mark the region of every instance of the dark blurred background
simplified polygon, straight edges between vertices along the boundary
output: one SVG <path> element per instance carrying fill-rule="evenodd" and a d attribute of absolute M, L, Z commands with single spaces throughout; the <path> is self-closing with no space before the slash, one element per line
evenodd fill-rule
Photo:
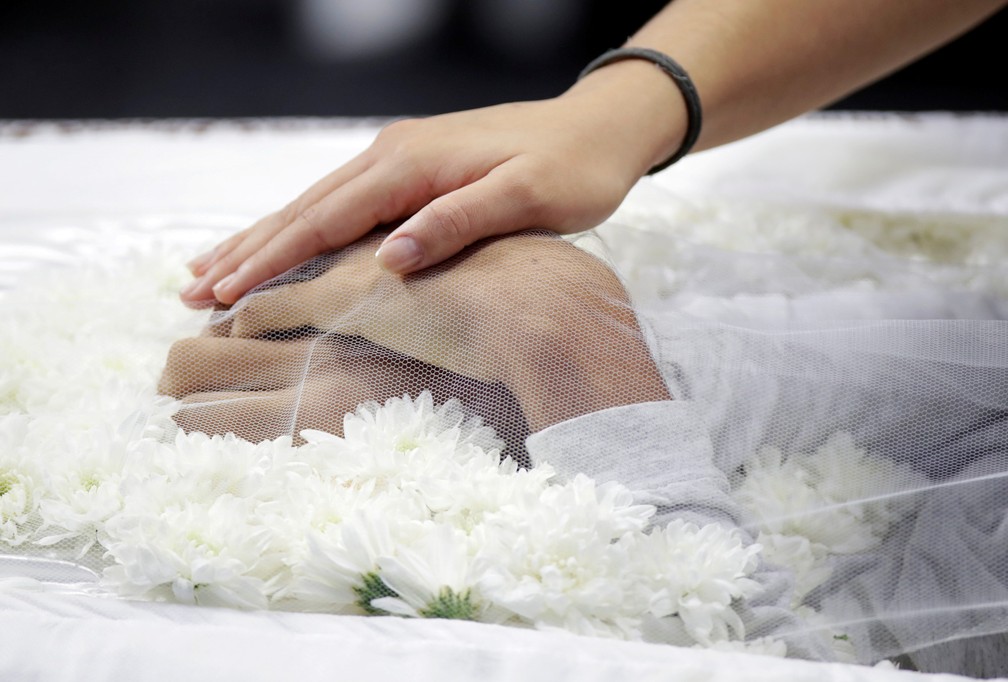
<path fill-rule="evenodd" d="M 572 82 L 582 65 L 601 52 L 620 43 L 665 3 L 661 1 L 609 2 L 598 0 L 163 0 L 1 0 L 0 5 L 0 119 L 179 117 L 329 116 L 381 116 L 436 113 L 504 101 L 545 97 L 559 93 Z M 1003 10 L 981 27 L 905 70 L 836 104 L 837 109 L 1008 111 L 1008 87 L 1004 73 L 1008 12 Z"/>

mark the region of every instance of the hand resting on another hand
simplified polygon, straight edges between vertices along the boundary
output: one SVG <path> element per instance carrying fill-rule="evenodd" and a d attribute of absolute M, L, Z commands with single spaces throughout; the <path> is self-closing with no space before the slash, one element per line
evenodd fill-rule
<path fill-rule="evenodd" d="M 362 402 L 430 389 L 439 403 L 454 396 L 496 428 L 519 438 L 558 422 L 607 407 L 669 398 L 663 379 L 654 364 L 625 291 L 614 273 L 600 260 L 551 233 L 529 232 L 477 243 L 440 266 L 406 277 L 391 274 L 377 264 L 372 253 L 385 234 L 375 233 L 346 248 L 319 257 L 254 290 L 230 308 L 216 311 L 202 336 L 177 342 L 171 350 L 159 389 L 183 400 L 185 407 L 176 418 L 185 429 L 221 433 L 232 431 L 253 441 L 316 427 L 340 434 L 343 416 Z"/>

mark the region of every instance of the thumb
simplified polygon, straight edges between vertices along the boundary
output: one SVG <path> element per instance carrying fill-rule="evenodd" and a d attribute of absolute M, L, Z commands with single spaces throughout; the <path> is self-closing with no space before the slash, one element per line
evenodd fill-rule
<path fill-rule="evenodd" d="M 529 228 L 535 214 L 533 192 L 525 182 L 502 173 L 492 172 L 479 180 L 445 195 L 431 202 L 406 221 L 386 238 L 376 253 L 380 265 L 389 271 L 400 274 L 408 274 L 437 264 L 456 254 L 468 245 L 485 237 L 519 231 Z"/>

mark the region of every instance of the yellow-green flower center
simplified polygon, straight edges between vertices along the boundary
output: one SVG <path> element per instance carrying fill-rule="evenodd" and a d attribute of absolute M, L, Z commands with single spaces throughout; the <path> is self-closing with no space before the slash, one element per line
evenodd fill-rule
<path fill-rule="evenodd" d="M 437 618 L 463 620 L 477 620 L 479 613 L 479 606 L 471 597 L 470 589 L 460 593 L 455 593 L 450 587 L 442 587 L 437 596 L 423 609 L 419 611 L 420 615 L 427 618 Z"/>
<path fill-rule="evenodd" d="M 357 596 L 357 605 L 369 615 L 388 615 L 387 611 L 373 606 L 371 602 L 376 599 L 387 597 L 399 597 L 397 593 L 386 585 L 379 575 L 373 572 L 361 575 L 361 584 L 353 587 L 353 591 Z"/>
<path fill-rule="evenodd" d="M 416 449 L 421 445 L 417 438 L 409 436 L 403 436 L 395 443 L 395 451 L 401 453 Z"/>
<path fill-rule="evenodd" d="M 4 496 L 12 490 L 18 482 L 18 479 L 13 473 L 5 472 L 0 475 L 0 497 Z"/>

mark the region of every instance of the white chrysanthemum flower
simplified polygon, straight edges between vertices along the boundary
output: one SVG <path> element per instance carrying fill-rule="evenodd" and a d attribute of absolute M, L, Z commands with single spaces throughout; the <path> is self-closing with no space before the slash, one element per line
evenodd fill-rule
<path fill-rule="evenodd" d="M 371 600 L 372 607 L 400 616 L 460 619 L 465 620 L 482 620 L 488 605 L 479 592 L 478 583 L 484 563 L 473 560 L 465 532 L 448 526 L 429 523 L 427 532 L 409 547 L 400 547 L 394 556 L 378 557 L 379 577 L 397 595 Z"/>
<path fill-rule="evenodd" d="M 155 508 L 167 506 L 168 501 L 211 501 L 224 494 L 261 499 L 272 499 L 272 494 L 281 488 L 289 468 L 299 466 L 293 459 L 293 451 L 290 436 L 283 436 L 271 441 L 252 443 L 231 434 L 210 436 L 200 432 L 187 433 L 179 430 L 170 444 L 147 440 L 132 451 L 124 471 L 124 495 L 132 496 L 139 505 L 149 501 Z M 159 480 L 164 482 L 157 494 L 152 495 L 152 487 Z"/>
<path fill-rule="evenodd" d="M 833 555 L 864 552 L 876 547 L 886 535 L 890 527 L 914 508 L 913 496 L 900 495 L 891 488 L 893 481 L 899 481 L 901 489 L 915 489 L 922 478 L 907 466 L 871 456 L 856 446 L 850 434 L 838 431 L 811 455 L 793 454 L 786 456 L 776 448 L 764 448 L 746 468 L 746 476 L 734 493 L 755 521 L 767 562 L 791 569 L 796 580 L 790 606 L 811 626 L 820 618 L 814 609 L 802 606 L 805 597 L 831 576 Z M 839 660 L 855 661 L 854 648 L 843 633 L 835 633 L 827 626 L 819 625 L 808 630 L 820 636 L 823 644 L 833 649 Z"/>
<path fill-rule="evenodd" d="M 400 548 L 416 541 L 428 528 L 422 523 L 403 519 L 394 514 L 383 514 L 383 505 L 379 502 L 353 513 L 336 523 L 329 524 L 325 529 L 311 532 L 308 538 L 308 552 L 302 561 L 293 568 L 293 581 L 281 596 L 294 599 L 309 610 L 320 610 L 341 613 L 384 613 L 372 604 L 375 599 L 396 594 L 379 578 L 379 559 L 395 557 Z"/>
<path fill-rule="evenodd" d="M 8 343 L 0 343 L 0 354 L 5 360 L 0 362 L 0 415 L 15 414 L 20 413 L 24 408 L 21 397 L 22 386 L 30 382 L 30 371 L 25 362 L 17 357 L 20 349 L 15 347 L 8 339 Z"/>
<path fill-rule="evenodd" d="M 799 621 L 803 624 L 802 631 L 805 636 L 818 641 L 821 647 L 832 651 L 835 660 L 844 663 L 858 663 L 857 651 L 850 637 L 845 633 L 836 631 L 836 624 L 829 621 L 818 611 L 808 606 L 798 606 L 794 611 Z"/>
<path fill-rule="evenodd" d="M 252 609 L 266 609 L 270 580 L 282 564 L 267 528 L 255 524 L 254 501 L 223 495 L 210 504 L 195 503 L 166 509 L 159 514 L 119 514 L 108 521 L 107 550 L 117 564 L 104 571 L 104 582 L 126 596 L 162 599 L 167 598 L 186 603 Z"/>
<path fill-rule="evenodd" d="M 759 584 L 749 578 L 758 565 L 759 545 L 744 545 L 738 533 L 713 523 L 701 528 L 677 519 L 666 526 L 638 539 L 630 556 L 639 577 L 633 587 L 636 599 L 645 602 L 646 611 L 659 619 L 674 615 L 683 621 L 686 632 L 694 642 L 710 646 L 713 642 L 745 639 L 745 632 L 741 620 L 732 608 L 735 600 L 751 597 L 761 589 Z"/>
<path fill-rule="evenodd" d="M 638 614 L 628 597 L 624 577 L 633 571 L 630 549 L 632 534 L 641 532 L 654 512 L 654 507 L 633 505 L 630 492 L 613 482 L 598 486 L 589 478 L 579 475 L 567 484 L 546 487 L 537 504 L 521 508 L 509 506 L 484 523 L 483 549 L 477 556 L 487 561 L 488 566 L 480 583 L 481 592 L 495 604 L 542 628 L 562 628 L 581 633 L 633 638 L 637 636 Z"/>
<path fill-rule="evenodd" d="M 847 432 L 836 432 L 807 459 L 807 466 L 814 474 L 814 485 L 822 496 L 839 503 L 852 502 L 857 504 L 846 506 L 843 511 L 855 517 L 870 528 L 873 535 L 881 541 L 892 525 L 914 510 L 919 502 L 919 496 L 904 493 L 919 490 L 927 480 L 905 463 L 899 463 L 887 458 L 874 457 L 855 445 L 852 435 Z M 843 551 L 831 544 L 831 550 L 839 553 Z"/>
<path fill-rule="evenodd" d="M 43 485 L 41 463 L 24 444 L 32 430 L 31 420 L 27 416 L 18 414 L 0 415 L 0 541 L 11 546 L 19 546 L 31 538 L 38 524 L 37 513 L 38 502 L 44 492 L 39 488 Z"/>
<path fill-rule="evenodd" d="M 423 392 L 414 400 L 406 396 L 389 399 L 383 407 L 373 403 L 365 404 L 344 419 L 344 438 L 308 429 L 301 434 L 308 443 L 305 449 L 322 476 L 352 487 L 373 485 L 377 493 L 394 494 L 435 513 L 455 509 L 465 516 L 467 500 L 446 491 L 470 490 L 481 481 L 501 478 L 500 470 L 515 471 L 513 462 L 499 462 L 499 452 L 502 445 L 491 429 L 484 427 L 478 419 L 468 417 L 457 400 L 435 407 L 429 392 Z"/>
<path fill-rule="evenodd" d="M 29 520 L 35 511 L 36 503 L 35 484 L 33 478 L 22 467 L 11 467 L 0 464 L 0 539 L 10 545 L 17 546 L 29 539 L 34 528 L 30 527 Z"/>
<path fill-rule="evenodd" d="M 447 445 L 462 458 L 473 447 L 486 451 L 503 449 L 503 444 L 489 427 L 483 426 L 481 420 L 468 416 L 458 400 L 453 399 L 435 407 L 430 391 L 422 391 L 414 401 L 407 394 L 400 398 L 389 398 L 383 406 L 373 402 L 361 404 L 355 413 L 344 418 L 344 439 L 353 446 L 360 445 L 372 451 L 406 452 L 423 448 L 439 450 Z"/>
<path fill-rule="evenodd" d="M 71 543 L 77 545 L 74 558 L 78 559 L 88 552 L 91 548 L 104 534 L 104 523 L 122 508 L 119 472 L 79 468 L 74 470 L 61 470 L 58 475 L 51 476 L 47 496 L 39 502 L 39 513 L 42 523 L 35 543 L 42 546 L 52 546 L 58 543 Z"/>
<path fill-rule="evenodd" d="M 813 542 L 804 536 L 778 534 L 761 532 L 757 538 L 757 542 L 763 549 L 763 555 L 766 562 L 792 570 L 794 577 L 794 585 L 791 604 L 791 608 L 797 608 L 811 591 L 826 581 L 832 573 L 832 567 L 829 561 L 829 552 L 824 544 Z"/>
<path fill-rule="evenodd" d="M 39 500 L 39 512 L 42 523 L 35 542 L 49 548 L 58 544 L 72 555 L 66 558 L 78 559 L 89 551 L 91 547 L 102 535 L 104 522 L 121 508 L 122 499 L 119 487 L 124 463 L 130 444 L 115 428 L 96 419 L 89 429 L 71 429 L 68 434 L 54 429 L 27 441 L 31 450 L 37 454 L 44 453 L 47 461 L 44 476 L 44 491 Z M 34 426 L 48 425 L 48 420 L 36 420 Z"/>
<path fill-rule="evenodd" d="M 891 525 L 911 509 L 913 503 L 901 495 L 889 496 L 879 483 L 902 479 L 912 486 L 920 478 L 907 467 L 872 456 L 855 446 L 849 434 L 837 433 L 811 455 L 785 454 L 773 447 L 763 448 L 752 462 L 746 465 L 746 475 L 735 492 L 735 496 L 750 514 L 759 530 L 773 534 L 806 537 L 811 543 L 823 545 L 830 553 L 845 554 L 862 552 L 877 546 Z"/>
<path fill-rule="evenodd" d="M 806 537 L 835 551 L 858 552 L 873 546 L 877 541 L 872 532 L 844 503 L 827 497 L 816 488 L 817 475 L 806 466 L 805 458 L 798 456 L 786 457 L 776 448 L 768 447 L 762 449 L 754 462 L 746 467 L 746 475 L 736 492 L 736 497 L 751 515 L 760 530 L 775 534 Z"/>
<path fill-rule="evenodd" d="M 466 465 L 460 466 L 452 478 L 430 479 L 423 481 L 421 495 L 434 520 L 461 530 L 470 536 L 475 546 L 484 543 L 484 532 L 492 532 L 497 515 L 504 513 L 509 519 L 516 510 L 523 510 L 538 504 L 554 475 L 554 470 L 547 464 L 541 464 L 532 469 L 519 469 L 510 458 L 498 463 L 496 454 L 481 458 L 475 457 Z M 492 530 L 483 528 L 488 521 Z"/>

